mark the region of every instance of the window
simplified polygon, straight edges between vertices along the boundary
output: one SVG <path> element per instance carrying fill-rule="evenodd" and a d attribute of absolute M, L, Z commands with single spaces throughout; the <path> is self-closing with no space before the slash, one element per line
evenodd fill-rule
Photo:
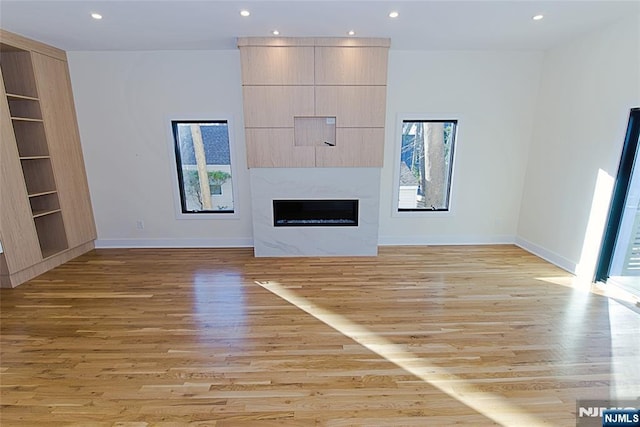
<path fill-rule="evenodd" d="M 211 194 L 214 195 L 222 195 L 222 185 L 218 184 L 212 184 L 211 187 Z"/>
<path fill-rule="evenodd" d="M 223 121 L 172 121 L 182 213 L 234 213 L 234 207 L 228 122 Z"/>
<path fill-rule="evenodd" d="M 398 187 L 398 211 L 448 211 L 450 206 L 451 181 L 453 166 L 453 157 L 457 124 L 457 120 L 403 120 Z"/>

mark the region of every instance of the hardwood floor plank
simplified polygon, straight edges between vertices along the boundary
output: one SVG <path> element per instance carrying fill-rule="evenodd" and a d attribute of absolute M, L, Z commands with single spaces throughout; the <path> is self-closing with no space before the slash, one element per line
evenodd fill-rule
<path fill-rule="evenodd" d="M 99 249 L 83 255 L 19 287 L 0 290 L 0 425 L 5 426 L 61 425 L 94 426 L 408 426 L 575 425 L 576 399 L 634 398 L 640 395 L 640 314 L 608 297 L 571 288 L 571 275 L 512 245 L 453 247 L 381 247 L 377 257 L 317 258 L 254 258 L 251 249 Z"/>

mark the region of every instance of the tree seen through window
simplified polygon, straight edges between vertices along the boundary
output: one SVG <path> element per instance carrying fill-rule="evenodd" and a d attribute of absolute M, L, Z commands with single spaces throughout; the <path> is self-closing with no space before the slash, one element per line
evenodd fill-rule
<path fill-rule="evenodd" d="M 404 120 L 402 124 L 402 142 L 401 147 L 398 210 L 403 211 L 420 210 L 443 211 L 449 210 L 449 205 L 454 146 L 457 121 L 453 120 L 445 121 L 421 120 Z"/>
<path fill-rule="evenodd" d="M 219 212 L 230 213 L 234 212 L 231 166 L 228 126 L 227 121 L 173 121 L 173 127 L 182 209 L 182 213 L 215 213 Z"/>

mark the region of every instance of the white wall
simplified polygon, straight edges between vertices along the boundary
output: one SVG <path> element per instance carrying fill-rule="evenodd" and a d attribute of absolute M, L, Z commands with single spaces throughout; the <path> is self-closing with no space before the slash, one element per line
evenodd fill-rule
<path fill-rule="evenodd" d="M 389 60 L 385 161 L 382 172 L 380 226 L 380 244 L 496 243 L 515 241 L 521 195 L 540 73 L 542 54 L 535 52 L 427 52 L 391 50 Z M 400 113 L 422 113 L 433 116 L 443 112 L 442 118 L 460 118 L 458 138 L 455 150 L 455 167 L 452 191 L 452 214 L 425 213 L 411 217 L 393 215 L 393 179 L 398 172 L 400 131 L 397 118 Z"/>
<path fill-rule="evenodd" d="M 523 193 L 518 232 L 518 244 L 569 270 L 591 277 L 601 240 L 614 178 L 616 174 L 630 107 L 640 106 L 640 17 L 633 17 L 622 22 L 592 33 L 545 53 L 540 91 L 533 136 Z"/>
<path fill-rule="evenodd" d="M 239 52 L 235 51 L 161 51 L 157 52 L 68 52 L 68 58 L 85 160 L 98 233 L 97 246 L 231 246 L 252 244 L 248 171 L 245 158 Z M 229 117 L 232 121 L 230 130 L 235 138 L 232 151 L 237 166 L 233 172 L 233 184 L 239 191 L 235 205 L 240 214 L 238 218 L 209 220 L 195 219 L 177 219 L 175 198 L 176 168 L 171 145 L 170 119 L 212 119 Z M 144 230 L 136 229 L 139 220 L 144 221 Z"/>
<path fill-rule="evenodd" d="M 99 246 L 220 246 L 252 244 L 250 193 L 245 157 L 239 55 L 237 51 L 69 52 L 68 56 L 91 194 L 97 225 Z M 434 52 L 392 51 L 389 60 L 385 165 L 381 172 L 380 244 L 479 243 L 511 242 L 515 240 L 521 194 L 542 55 L 534 52 Z M 199 115 L 204 118 L 233 115 L 237 167 L 232 176 L 240 197 L 236 204 L 241 218 L 233 220 L 178 220 L 175 213 L 175 169 L 169 132 L 169 119 Z M 396 165 L 399 133 L 396 122 L 399 113 L 446 114 L 460 119 L 452 200 L 453 214 L 446 216 L 396 217 L 392 215 L 394 174 L 398 172 Z M 135 227 L 138 220 L 144 221 L 145 227 L 142 231 Z"/>

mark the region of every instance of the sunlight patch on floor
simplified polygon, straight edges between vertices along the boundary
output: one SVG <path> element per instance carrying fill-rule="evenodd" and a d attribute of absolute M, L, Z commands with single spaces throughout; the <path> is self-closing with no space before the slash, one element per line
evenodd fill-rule
<path fill-rule="evenodd" d="M 605 288 L 611 292 L 614 292 L 618 295 L 625 295 L 630 301 L 634 301 L 640 306 L 640 276 L 611 276 L 607 281 Z"/>
<path fill-rule="evenodd" d="M 582 291 L 585 293 L 597 293 L 595 284 L 591 280 L 587 280 L 570 275 L 565 276 L 549 277 L 537 277 L 534 279 L 541 281 L 552 284 L 558 285 L 577 290 Z"/>
<path fill-rule="evenodd" d="M 594 293 L 632 304 L 640 306 L 640 297 L 620 287 L 610 284 L 597 284 L 595 286 Z"/>
<path fill-rule="evenodd" d="M 608 284 L 595 283 L 571 276 L 560 276 L 558 277 L 538 277 L 537 280 L 574 289 L 589 294 L 589 293 L 611 298 L 634 305 L 640 303 L 640 298 L 625 290 L 619 287 Z"/>
<path fill-rule="evenodd" d="M 638 395 L 640 388 L 634 381 L 638 376 L 637 351 L 629 353 L 630 341 L 636 342 L 635 348 L 640 348 L 640 335 L 636 333 L 640 326 L 637 314 L 638 298 L 632 294 L 611 284 L 595 283 L 590 283 L 587 287 L 583 280 L 576 277 L 547 277 L 536 279 L 545 282 L 570 288 L 575 291 L 569 298 L 566 310 L 566 315 L 561 326 L 562 330 L 569 330 L 573 332 L 572 336 L 567 335 L 563 345 L 565 352 L 569 358 L 574 358 L 584 351 L 584 343 L 579 337 L 589 335 L 589 322 L 586 317 L 587 305 L 592 299 L 591 294 L 607 298 L 608 328 L 598 333 L 607 334 L 610 338 L 611 364 L 611 397 L 625 399 Z M 580 334 L 576 334 L 577 331 L 584 331 Z"/>
<path fill-rule="evenodd" d="M 392 363 L 410 373 L 495 422 L 505 426 L 526 426 L 531 427 L 548 425 L 521 408 L 507 402 L 504 397 L 493 393 L 483 392 L 478 389 L 472 384 L 452 374 L 445 369 L 433 364 L 428 358 L 418 357 L 407 351 L 402 346 L 389 341 L 370 330 L 353 322 L 344 316 L 330 311 L 317 305 L 275 281 L 256 281 L 255 283 L 306 312 L 315 318 Z"/>
<path fill-rule="evenodd" d="M 611 396 L 624 399 L 629 398 L 637 398 L 640 394 L 640 384 L 637 383 L 637 378 L 640 377 L 640 364 L 637 363 L 637 355 L 640 348 L 640 334 L 636 333 L 640 330 L 640 321 L 637 313 L 622 306 L 614 299 L 609 299 L 608 303 L 609 323 L 612 330 L 611 337 L 611 348 L 612 356 L 611 360 L 612 382 L 611 384 L 612 392 Z M 634 353 L 629 351 L 629 347 L 637 349 Z"/>

